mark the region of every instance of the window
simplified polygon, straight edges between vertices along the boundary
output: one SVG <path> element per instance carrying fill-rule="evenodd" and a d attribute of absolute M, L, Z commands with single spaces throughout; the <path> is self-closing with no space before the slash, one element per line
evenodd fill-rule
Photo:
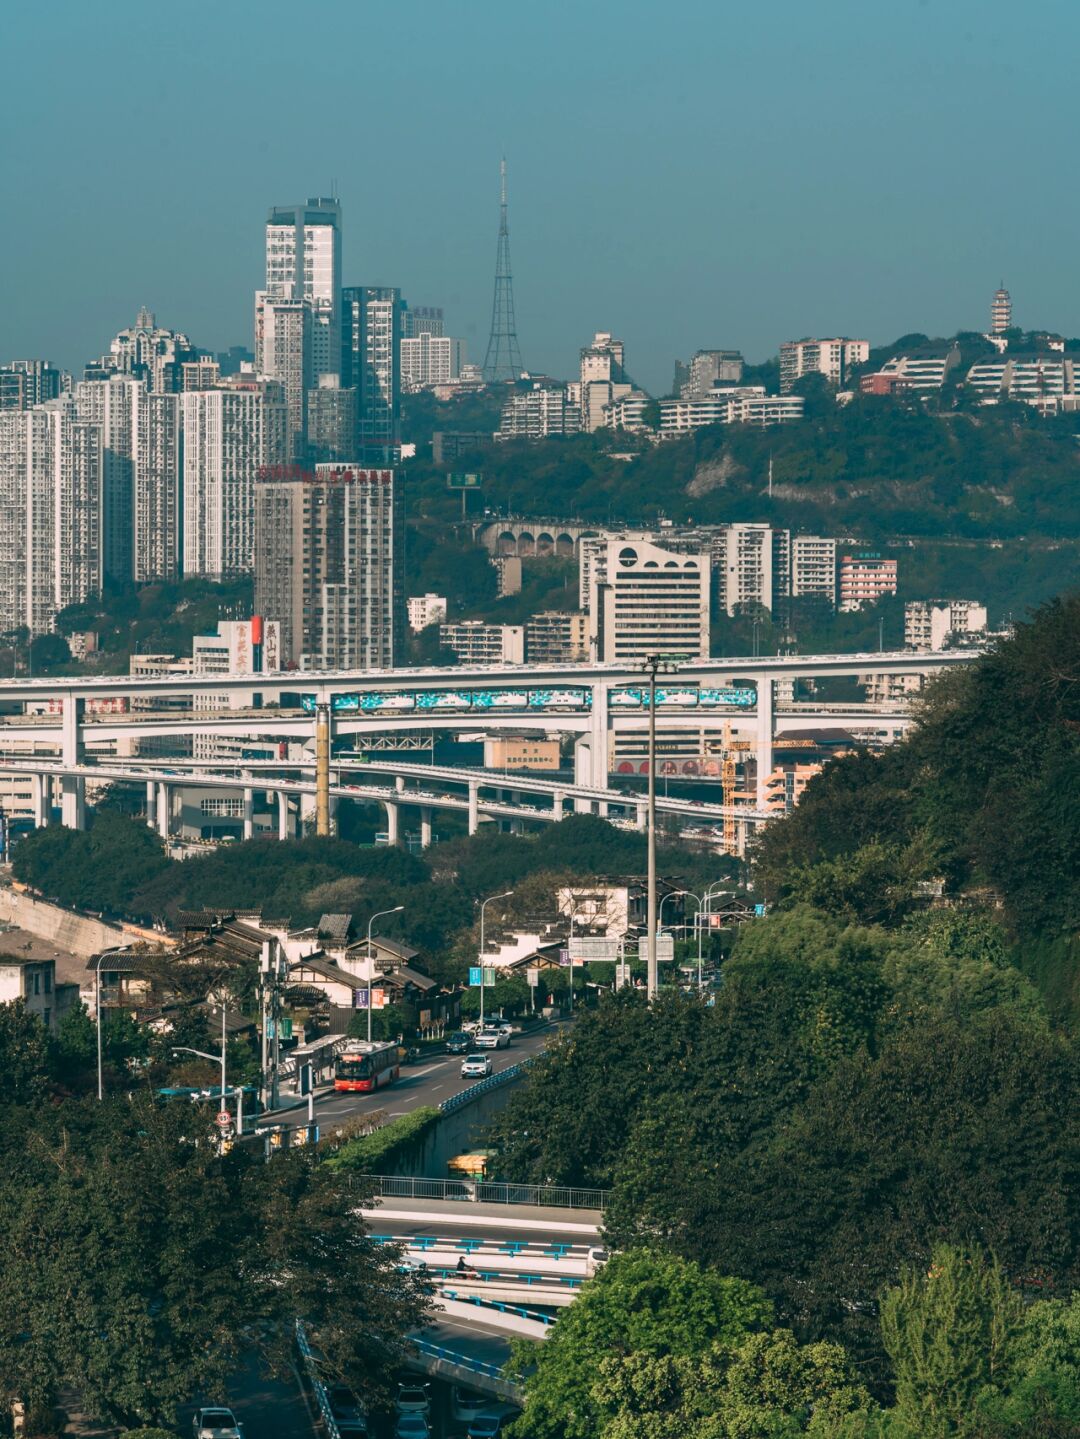
<path fill-rule="evenodd" d="M 33 991 L 34 995 L 40 994 L 41 976 L 39 972 L 35 972 L 33 976 L 34 986 Z"/>
<path fill-rule="evenodd" d="M 52 991 L 52 974 L 50 970 L 46 969 L 44 976 L 44 990 L 45 994 L 50 994 Z"/>

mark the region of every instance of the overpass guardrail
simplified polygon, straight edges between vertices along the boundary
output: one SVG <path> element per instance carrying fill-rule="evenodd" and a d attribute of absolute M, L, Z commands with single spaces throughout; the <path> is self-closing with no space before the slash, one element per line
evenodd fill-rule
<path fill-rule="evenodd" d="M 424 1199 L 438 1201 L 455 1201 L 604 1211 L 609 1198 L 609 1190 L 510 1183 L 499 1181 L 444 1179 L 413 1177 L 364 1175 L 361 1181 L 366 1186 L 371 1185 L 374 1197 Z"/>

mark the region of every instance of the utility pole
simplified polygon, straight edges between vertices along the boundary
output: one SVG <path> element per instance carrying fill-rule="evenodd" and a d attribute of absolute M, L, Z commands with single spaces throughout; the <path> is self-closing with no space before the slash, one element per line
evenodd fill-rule
<path fill-rule="evenodd" d="M 480 925 L 480 949 L 479 956 L 480 978 L 480 1030 L 483 1032 L 485 1007 L 484 1000 L 485 986 L 484 982 L 485 974 L 484 957 L 485 949 L 485 913 L 487 905 L 497 900 L 510 897 L 514 891 L 508 891 L 485 899 L 481 904 Z"/>
<path fill-rule="evenodd" d="M 404 905 L 399 905 L 385 911 L 377 912 L 370 917 L 367 928 L 368 985 L 367 994 L 367 1041 L 370 1046 L 372 1042 L 372 1007 L 374 980 L 374 960 L 372 934 L 372 928 L 375 920 L 386 915 L 403 911 Z"/>
<path fill-rule="evenodd" d="M 647 793 L 647 997 L 650 1003 L 655 1000 L 658 990 L 656 931 L 657 916 L 656 875 L 656 795 L 655 778 L 656 756 L 656 679 L 661 657 L 653 654 L 645 662 L 649 678 L 648 756 Z"/>

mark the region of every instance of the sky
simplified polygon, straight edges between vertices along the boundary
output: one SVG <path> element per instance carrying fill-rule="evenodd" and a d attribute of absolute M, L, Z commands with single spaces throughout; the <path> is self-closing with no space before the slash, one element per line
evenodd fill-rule
<path fill-rule="evenodd" d="M 449 332 L 466 337 L 470 358 L 482 361 L 489 331 L 497 230 L 499 156 L 508 156 L 515 297 L 522 359 L 530 370 L 568 377 L 596 329 L 624 339 L 629 372 L 654 394 L 670 388 L 673 363 L 700 348 L 739 348 L 755 362 L 775 353 L 783 339 L 844 334 L 883 343 L 913 330 L 937 335 L 987 326 L 991 293 L 1003 279 L 1013 295 L 1015 323 L 1080 335 L 1076 260 L 1080 219 L 1072 115 L 1080 9 L 1075 0 L 893 0 L 682 1 L 678 6 L 630 0 L 459 0 L 456 5 L 423 0 L 187 0 L 180 4 L 55 0 L 47 6 L 0 6 L 0 360 L 41 355 L 78 372 L 144 304 L 202 348 L 250 343 L 267 208 L 335 189 L 343 205 L 345 284 L 399 284 L 410 304 L 444 306 Z"/>

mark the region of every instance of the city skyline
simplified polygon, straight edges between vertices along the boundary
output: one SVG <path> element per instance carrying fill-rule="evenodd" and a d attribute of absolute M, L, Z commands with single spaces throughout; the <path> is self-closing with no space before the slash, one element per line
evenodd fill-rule
<path fill-rule="evenodd" d="M 6 356 L 44 355 L 76 373 L 143 304 L 208 351 L 251 342 L 250 294 L 259 286 L 265 210 L 332 189 L 344 207 L 343 282 L 399 286 L 412 303 L 444 307 L 448 333 L 463 336 L 475 361 L 486 348 L 497 230 L 499 156 L 510 160 L 515 292 L 523 363 L 533 372 L 572 374 L 577 349 L 599 328 L 622 334 L 653 394 L 667 390 L 673 361 L 704 347 L 733 347 L 760 361 L 800 334 L 864 334 L 883 344 L 912 329 L 938 335 L 986 325 L 986 297 L 1004 276 L 1020 324 L 1080 333 L 1080 303 L 1068 285 L 1069 244 L 1050 244 L 1042 215 L 1048 175 L 1065 151 L 1029 103 L 1065 81 L 1072 12 L 1050 0 L 1039 7 L 1060 26 L 1025 26 L 1001 6 L 869 15 L 843 0 L 822 17 L 782 2 L 766 37 L 748 16 L 691 8 L 678 27 L 656 27 L 644 5 L 621 6 L 615 30 L 602 3 L 576 20 L 572 47 L 563 28 L 478 2 L 462 24 L 421 3 L 361 19 L 332 6 L 305 18 L 312 49 L 321 55 L 320 107 L 265 106 L 263 94 L 280 93 L 292 57 L 274 42 L 273 3 L 256 28 L 245 5 L 216 16 L 211 50 L 198 4 L 178 28 L 123 3 L 93 22 L 75 6 L 60 6 L 63 23 L 40 45 L 42 17 L 13 12 L 3 22 L 10 49 L 24 57 L 0 101 L 12 124 L 32 108 L 51 165 L 38 165 L 39 149 L 8 147 L 1 173 L 32 222 L 8 228 L 0 245 Z M 409 54 L 407 66 L 365 70 L 367 113 L 386 115 L 384 133 L 357 136 L 358 113 L 337 93 L 361 22 L 367 44 Z M 143 124 L 109 124 L 109 147 L 74 122 L 151 60 L 154 82 L 144 96 Z M 174 122 L 190 103 L 213 104 L 208 144 L 176 161 Z M 1063 188 L 1054 207 L 1054 228 L 1070 229 L 1077 205 Z M 454 77 L 455 122 L 447 130 L 440 79 Z M 1007 117 L 990 145 L 982 122 L 991 106 Z M 815 115 L 812 146 L 798 139 L 808 105 Z M 814 42 L 815 67 L 801 66 L 802 48 Z"/>

